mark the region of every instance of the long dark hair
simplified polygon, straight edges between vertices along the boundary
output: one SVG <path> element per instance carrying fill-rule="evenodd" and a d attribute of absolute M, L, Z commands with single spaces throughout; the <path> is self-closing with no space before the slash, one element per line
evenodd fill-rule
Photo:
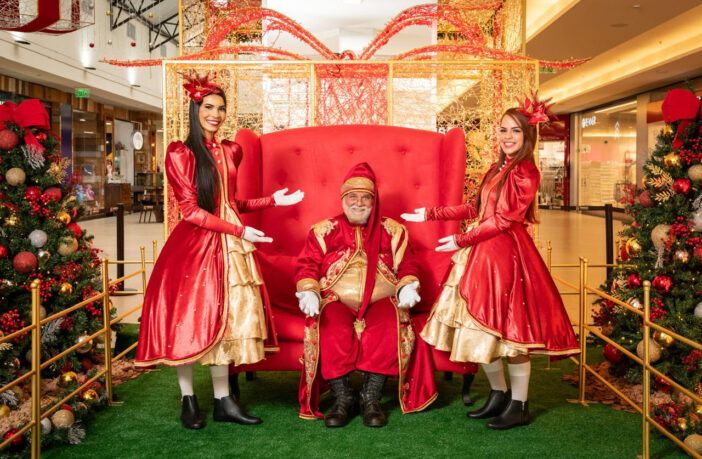
<path fill-rule="evenodd" d="M 184 143 L 193 152 L 195 159 L 195 179 L 197 190 L 197 202 L 199 207 L 211 213 L 214 213 L 215 207 L 215 189 L 217 169 L 213 158 L 205 143 L 202 129 L 199 119 L 199 111 L 202 101 L 196 102 L 191 99 L 189 109 L 189 133 Z M 214 92 L 223 98 L 226 107 L 226 97 L 223 92 Z"/>
<path fill-rule="evenodd" d="M 536 127 L 529 124 L 528 118 L 522 114 L 515 108 L 510 108 L 502 115 L 501 121 L 504 117 L 509 116 L 518 124 L 522 131 L 524 136 L 524 141 L 522 147 L 513 158 L 513 159 L 506 167 L 507 169 L 500 179 L 497 185 L 496 204 L 498 200 L 507 175 L 520 161 L 528 161 L 535 164 L 534 151 L 536 143 Z M 482 191 L 499 172 L 501 166 L 505 163 L 506 157 L 504 152 L 500 147 L 500 155 L 496 166 L 485 177 L 477 193 L 476 208 L 479 212 L 481 208 L 481 195 Z M 526 212 L 525 219 L 528 223 L 538 223 L 536 216 L 536 199 L 534 199 Z"/>

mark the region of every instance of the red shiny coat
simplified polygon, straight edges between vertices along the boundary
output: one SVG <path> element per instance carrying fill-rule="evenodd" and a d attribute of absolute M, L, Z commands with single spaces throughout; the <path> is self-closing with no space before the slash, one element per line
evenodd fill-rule
<path fill-rule="evenodd" d="M 216 190 L 227 189 L 226 198 L 223 203 L 221 193 L 216 192 L 216 216 L 200 208 L 197 203 L 197 191 L 194 177 L 195 161 L 193 153 L 181 142 L 171 143 L 167 150 L 165 169 L 169 184 L 173 189 L 183 218 L 169 237 L 154 267 L 145 295 L 135 365 L 142 366 L 187 364 L 198 360 L 220 340 L 224 331 L 222 316 L 224 301 L 224 264 L 226 257 L 223 232 L 241 237 L 244 228 L 222 219 L 225 204 L 229 205 L 238 213 L 268 208 L 274 205 L 273 197 L 245 200 L 235 199 L 237 169 L 243 157 L 240 145 L 226 140 L 219 144 L 206 142 L 216 162 L 220 185 Z M 268 329 L 267 349 L 277 345 L 272 325 L 269 301 L 264 285 L 261 290 Z"/>
<path fill-rule="evenodd" d="M 531 161 L 520 161 L 510 172 L 501 172 L 484 187 L 481 195 L 484 211 L 476 228 L 455 236 L 456 243 L 461 247 L 473 246 L 461 284 L 461 294 L 466 301 L 469 315 L 484 328 L 505 341 L 526 345 L 533 352 L 561 356 L 573 355 L 579 353 L 579 346 L 560 296 L 547 268 L 527 230 L 525 216 L 538 191 L 540 175 L 536 166 Z M 476 219 L 479 215 L 472 203 L 460 206 L 427 209 L 427 220 L 443 220 Z M 508 174 L 498 199 L 496 194 L 497 182 L 503 173 Z"/>

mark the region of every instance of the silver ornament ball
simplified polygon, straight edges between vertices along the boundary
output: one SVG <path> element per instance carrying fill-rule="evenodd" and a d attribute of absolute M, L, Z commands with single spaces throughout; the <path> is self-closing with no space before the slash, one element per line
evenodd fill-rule
<path fill-rule="evenodd" d="M 694 314 L 696 318 L 702 319 L 702 302 L 701 302 L 697 304 L 694 310 Z"/>
<path fill-rule="evenodd" d="M 30 232 L 28 237 L 33 247 L 39 248 L 43 247 L 46 243 L 48 238 L 47 234 L 43 230 L 37 229 Z"/>
<path fill-rule="evenodd" d="M 41 420 L 41 432 L 45 435 L 50 433 L 52 429 L 52 426 L 51 421 L 48 417 Z"/>

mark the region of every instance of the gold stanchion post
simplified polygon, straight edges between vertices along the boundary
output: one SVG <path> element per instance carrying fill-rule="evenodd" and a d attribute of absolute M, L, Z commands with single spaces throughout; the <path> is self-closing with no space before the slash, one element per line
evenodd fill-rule
<path fill-rule="evenodd" d="M 31 294 L 32 322 L 33 328 L 31 333 L 32 345 L 31 356 L 32 354 L 32 360 L 31 364 L 33 373 L 31 381 L 32 385 L 31 390 L 32 395 L 31 408 L 31 416 L 33 424 L 31 432 L 31 458 L 36 459 L 40 458 L 41 432 L 41 360 L 40 305 L 40 297 L 39 290 L 41 282 L 36 278 L 31 284 Z"/>
<path fill-rule="evenodd" d="M 156 239 L 152 240 L 153 255 L 152 258 L 152 264 L 155 264 L 157 256 L 157 251 L 158 243 Z"/>
<path fill-rule="evenodd" d="M 587 276 L 588 260 L 580 256 L 579 269 L 579 324 L 578 322 L 580 350 L 579 363 L 579 382 L 578 399 L 573 399 L 567 400 L 572 403 L 578 403 L 587 406 L 589 402 L 585 400 L 586 378 L 586 343 L 585 314 L 587 299 L 587 293 L 585 288 L 587 284 Z"/>
<path fill-rule="evenodd" d="M 644 281 L 643 285 L 644 291 L 644 306 L 643 329 L 643 342 L 644 346 L 643 367 L 643 385 L 642 389 L 643 393 L 642 402 L 643 403 L 642 410 L 642 426 L 643 432 L 642 437 L 643 459 L 650 459 L 650 428 L 649 424 L 650 412 L 650 354 L 649 350 L 650 340 L 650 289 L 651 285 L 650 281 Z"/>
<path fill-rule="evenodd" d="M 141 260 L 142 280 L 142 300 L 144 297 L 145 293 L 147 284 L 146 277 L 146 265 L 145 250 L 145 246 L 141 245 L 143 246 L 140 246 Z"/>
<path fill-rule="evenodd" d="M 101 260 L 102 266 L 103 296 L 103 312 L 104 340 L 105 370 L 105 386 L 109 405 L 122 405 L 113 401 L 112 365 L 111 340 L 111 318 L 110 303 L 109 286 L 108 261 L 106 257 Z"/>
<path fill-rule="evenodd" d="M 547 266 L 549 273 L 552 273 L 552 248 L 550 238 L 546 243 L 546 260 Z M 547 358 L 546 370 L 552 370 L 551 361 L 550 357 L 547 354 L 546 358 Z"/>

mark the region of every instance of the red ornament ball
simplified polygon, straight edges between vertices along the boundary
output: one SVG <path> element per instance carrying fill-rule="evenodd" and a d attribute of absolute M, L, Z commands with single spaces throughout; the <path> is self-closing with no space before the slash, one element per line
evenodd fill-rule
<path fill-rule="evenodd" d="M 603 355 L 609 362 L 614 363 L 620 363 L 623 359 L 623 355 L 616 347 L 609 343 L 603 348 Z"/>
<path fill-rule="evenodd" d="M 698 259 L 702 261 L 702 245 L 699 245 L 695 247 L 693 251 L 693 256 L 698 258 Z"/>
<path fill-rule="evenodd" d="M 640 194 L 638 199 L 640 204 L 645 208 L 649 208 L 653 206 L 654 204 L 649 195 L 647 190 L 645 190 Z"/>
<path fill-rule="evenodd" d="M 61 409 L 64 410 L 66 410 L 72 413 L 73 413 L 73 408 L 68 404 L 64 404 Z"/>
<path fill-rule="evenodd" d="M 81 237 L 82 233 L 82 228 L 76 223 L 71 223 L 67 228 L 73 231 L 76 237 L 76 239 L 79 239 Z"/>
<path fill-rule="evenodd" d="M 12 440 L 10 444 L 13 451 L 18 451 L 23 448 L 25 443 L 25 439 L 24 435 L 18 435 Z M 9 439 L 20 431 L 17 429 L 10 429 L 2 436 L 5 440 Z"/>
<path fill-rule="evenodd" d="M 38 132 L 35 137 L 39 142 L 43 142 L 47 139 L 47 135 L 44 133 L 42 132 Z"/>
<path fill-rule="evenodd" d="M 627 284 L 630 289 L 634 289 L 639 288 L 641 287 L 642 283 L 640 276 L 636 273 L 634 273 L 629 276 L 627 280 Z"/>
<path fill-rule="evenodd" d="M 8 129 L 0 131 L 0 149 L 5 150 L 10 150 L 16 147 L 19 143 L 19 139 L 17 135 L 12 131 Z"/>
<path fill-rule="evenodd" d="M 83 371 L 89 371 L 94 367 L 94 363 L 90 360 L 90 358 L 85 357 L 81 359 L 81 363 L 83 367 Z"/>
<path fill-rule="evenodd" d="M 94 48 L 95 44 L 92 42 L 90 42 L 89 45 L 90 48 Z"/>
<path fill-rule="evenodd" d="M 9 251 L 6 245 L 0 244 L 0 259 L 8 258 L 9 254 Z"/>
<path fill-rule="evenodd" d="M 673 188 L 676 193 L 684 194 L 688 194 L 690 192 L 691 188 L 691 181 L 685 178 L 681 178 L 674 181 Z"/>
<path fill-rule="evenodd" d="M 35 255 L 30 252 L 25 251 L 17 254 L 13 259 L 13 267 L 18 271 L 23 273 L 27 273 L 33 270 L 37 267 L 37 259 Z"/>
<path fill-rule="evenodd" d="M 655 290 L 660 294 L 666 294 L 670 292 L 672 288 L 673 284 L 672 280 L 669 276 L 665 275 L 657 275 L 653 280 L 652 285 Z"/>
<path fill-rule="evenodd" d="M 671 384 L 669 383 L 665 380 L 658 376 L 655 376 L 654 380 L 656 388 L 657 389 L 663 392 L 670 392 L 672 388 Z"/>
<path fill-rule="evenodd" d="M 49 187 L 44 191 L 43 196 L 45 196 L 50 199 L 56 202 L 60 202 L 62 195 L 61 190 L 57 187 Z"/>
<path fill-rule="evenodd" d="M 136 46 L 136 42 L 132 41 L 134 42 L 131 42 L 131 46 L 134 47 Z"/>
<path fill-rule="evenodd" d="M 620 249 L 620 260 L 625 262 L 629 260 L 630 260 L 630 256 L 627 251 L 625 245 L 622 245 Z"/>
<path fill-rule="evenodd" d="M 36 200 L 40 198 L 42 194 L 41 190 L 37 187 L 35 186 L 30 186 L 26 188 L 25 193 L 25 197 L 27 200 L 32 201 Z"/>

